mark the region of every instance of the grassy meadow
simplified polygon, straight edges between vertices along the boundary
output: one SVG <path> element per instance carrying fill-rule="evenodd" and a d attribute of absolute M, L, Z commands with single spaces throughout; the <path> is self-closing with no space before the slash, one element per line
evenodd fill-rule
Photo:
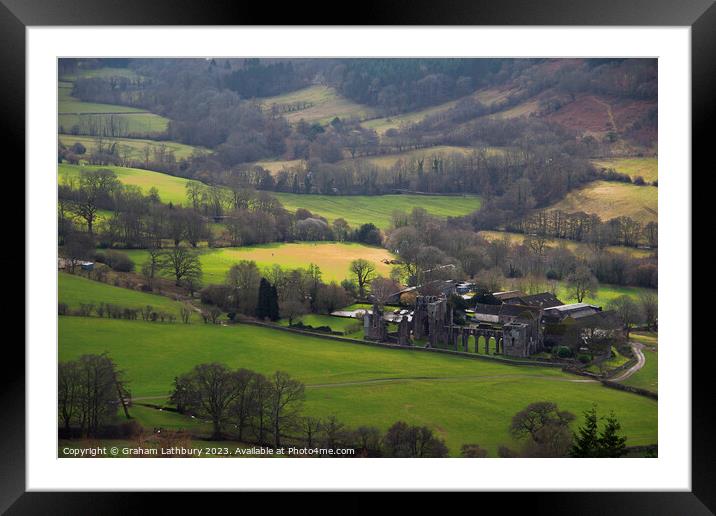
<path fill-rule="evenodd" d="M 164 296 L 132 290 L 88 279 L 81 276 L 67 273 L 58 272 L 58 302 L 65 303 L 71 308 L 77 308 L 81 303 L 98 305 L 102 302 L 109 303 L 128 308 L 142 308 L 148 305 L 160 310 L 173 313 L 178 316 L 181 303 Z"/>
<path fill-rule="evenodd" d="M 592 163 L 599 168 L 613 169 L 620 173 L 627 174 L 632 180 L 639 176 L 648 182 L 658 181 L 658 159 L 655 157 L 630 157 L 628 158 L 618 158 L 602 160 L 593 160 Z"/>
<path fill-rule="evenodd" d="M 613 285 L 607 284 L 600 284 L 596 295 L 586 297 L 582 302 L 593 304 L 604 307 L 612 300 L 618 297 L 625 295 L 637 300 L 641 293 L 657 293 L 657 289 L 653 289 L 638 287 Z M 564 304 L 577 302 L 575 298 L 570 298 L 567 293 L 567 287 L 565 283 L 560 283 L 555 294 Z"/>
<path fill-rule="evenodd" d="M 568 193 L 566 197 L 549 208 L 554 209 L 559 209 L 568 213 L 583 212 L 597 215 L 604 221 L 621 216 L 628 216 L 642 223 L 654 222 L 658 221 L 658 188 L 653 186 L 639 186 L 627 183 L 600 181 L 595 181 Z"/>
<path fill-rule="evenodd" d="M 633 332 L 629 335 L 631 340 L 641 343 L 645 346 L 642 350 L 646 360 L 644 366 L 630 377 L 623 381 L 624 384 L 649 390 L 654 392 L 658 392 L 658 333 L 654 332 Z"/>
<path fill-rule="evenodd" d="M 241 260 L 254 260 L 261 269 L 276 264 L 284 268 L 306 268 L 311 262 L 319 266 L 323 275 L 323 281 L 340 281 L 349 277 L 349 265 L 352 260 L 363 258 L 373 263 L 381 275 L 388 276 L 391 267 L 382 261 L 395 258 L 386 249 L 354 243 L 320 242 L 302 242 L 300 243 L 276 243 L 252 246 L 210 249 L 204 248 L 200 249 L 200 260 L 202 265 L 204 283 L 222 283 L 231 266 Z M 138 269 L 147 258 L 146 250 L 131 250 L 125 252 L 136 262 Z"/>
<path fill-rule="evenodd" d="M 189 370 L 198 363 L 216 361 L 265 373 L 285 370 L 308 385 L 304 413 L 322 417 L 335 415 L 350 426 L 374 425 L 384 430 L 397 420 L 429 426 L 446 441 L 453 455 L 457 455 L 462 443 L 478 443 L 495 456 L 498 444 L 513 444 L 507 432 L 510 418 L 530 402 L 544 400 L 556 401 L 560 407 L 579 415 L 594 402 L 604 411 L 613 409 L 622 423 L 629 445 L 654 443 L 657 439 L 656 428 L 657 404 L 654 400 L 602 387 L 595 383 L 575 382 L 573 377 L 555 368 L 516 366 L 430 353 L 395 350 L 338 342 L 251 326 L 235 326 L 162 324 L 92 318 L 60 317 L 59 357 L 61 361 L 73 359 L 83 354 L 108 352 L 126 374 L 135 397 L 165 397 L 169 394 L 174 376 Z"/>
<path fill-rule="evenodd" d="M 165 203 L 171 202 L 176 205 L 186 204 L 186 183 L 196 181 L 147 170 L 114 166 L 90 166 L 72 165 L 63 163 L 58 165 L 58 178 L 60 182 L 79 177 L 80 170 L 88 170 L 107 169 L 112 170 L 123 184 L 137 186 L 141 188 L 146 195 L 152 187 L 157 188 L 161 201 Z"/>
<path fill-rule="evenodd" d="M 410 150 L 405 152 L 360 158 L 376 166 L 384 168 L 391 168 L 399 161 L 409 162 L 413 160 L 429 158 L 436 156 L 440 156 L 447 157 L 451 155 L 456 154 L 463 156 L 467 156 L 475 152 L 480 150 L 479 148 L 441 145 L 420 149 Z M 493 147 L 484 149 L 488 155 L 496 155 L 504 152 L 502 148 Z M 429 163 L 425 163 L 426 170 L 429 167 Z"/>
<path fill-rule="evenodd" d="M 462 216 L 479 209 L 481 200 L 479 196 L 454 196 L 398 194 L 375 196 L 349 196 L 307 195 L 287 193 L 274 193 L 286 208 L 293 211 L 298 208 L 303 208 L 332 220 L 339 218 L 343 218 L 353 227 L 369 222 L 384 230 L 390 226 L 392 213 L 397 210 L 409 212 L 415 207 L 421 207 L 427 210 L 432 215 L 441 217 L 454 216 Z"/>
<path fill-rule="evenodd" d="M 105 66 L 105 67 L 90 69 L 82 69 L 73 74 L 66 74 L 59 79 L 64 82 L 73 82 L 80 78 L 104 78 L 121 77 L 134 80 L 142 77 L 133 70 L 129 68 L 121 68 Z"/>
<path fill-rule="evenodd" d="M 390 129 L 396 129 L 420 122 L 427 117 L 441 113 L 455 107 L 461 100 L 471 98 L 476 100 L 485 105 L 489 106 L 496 102 L 503 100 L 513 91 L 500 88 L 487 88 L 475 92 L 463 98 L 450 101 L 423 109 L 388 117 L 376 118 L 364 121 L 361 125 L 367 128 L 376 130 L 377 133 L 382 136 Z"/>
<path fill-rule="evenodd" d="M 325 125 L 336 117 L 343 118 L 356 118 L 361 120 L 375 116 L 374 109 L 354 102 L 338 94 L 334 88 L 321 85 L 315 85 L 300 90 L 276 96 L 259 99 L 261 106 L 265 109 L 271 109 L 272 105 L 279 107 L 299 102 L 307 103 L 311 106 L 296 111 L 281 113 L 290 123 L 295 123 L 302 119 L 309 123 L 318 123 Z"/>
<path fill-rule="evenodd" d="M 107 114 L 117 115 L 126 126 L 127 132 L 134 134 L 153 135 L 165 132 L 168 125 L 169 119 L 148 111 L 128 106 L 88 102 L 84 102 L 72 96 L 73 81 L 78 77 L 111 77 L 119 74 L 133 78 L 137 77 L 132 70 L 106 68 L 102 69 L 81 71 L 77 76 L 64 76 L 58 83 L 58 126 L 61 132 L 70 132 L 76 125 L 81 133 L 84 120 Z"/>
<path fill-rule="evenodd" d="M 547 240 L 547 247 L 556 248 L 563 244 L 571 251 L 578 255 L 585 256 L 594 253 L 586 243 L 562 239 L 551 238 Z M 502 231 L 489 231 L 483 230 L 478 233 L 489 241 L 501 240 L 507 235 L 511 243 L 522 243 L 525 238 L 525 234 Z M 653 250 L 622 246 L 608 246 L 605 250 L 616 253 L 622 253 L 634 258 L 645 258 L 652 254 Z"/>
<path fill-rule="evenodd" d="M 272 192 L 290 212 L 300 208 L 305 208 L 330 220 L 341 217 L 354 227 L 370 222 L 383 229 L 388 228 L 391 222 L 391 216 L 394 210 L 410 211 L 415 207 L 425 208 L 430 214 L 441 217 L 454 216 L 462 216 L 478 209 L 480 205 L 480 196 L 454 196 L 399 194 L 376 196 L 350 196 L 312 195 Z M 94 170 L 102 168 L 113 170 L 123 184 L 139 186 L 146 195 L 151 187 L 157 188 L 162 202 L 178 205 L 186 203 L 186 183 L 195 181 L 187 179 L 142 169 L 112 166 L 85 166 L 62 163 L 58 167 L 58 177 L 60 181 L 79 176 L 79 170 Z"/>
<path fill-rule="evenodd" d="M 145 159 L 144 152 L 148 145 L 151 151 L 150 159 L 156 149 L 157 150 L 163 145 L 167 152 L 172 152 L 177 159 L 188 158 L 194 153 L 209 152 L 208 149 L 193 146 L 171 141 L 160 141 L 145 139 L 123 138 L 112 138 L 106 137 L 101 139 L 104 147 L 114 144 L 119 148 L 119 155 L 127 159 L 140 161 Z M 76 143 L 82 143 L 89 153 L 96 148 L 99 140 L 99 137 L 61 134 L 58 139 L 63 144 L 69 147 Z"/>

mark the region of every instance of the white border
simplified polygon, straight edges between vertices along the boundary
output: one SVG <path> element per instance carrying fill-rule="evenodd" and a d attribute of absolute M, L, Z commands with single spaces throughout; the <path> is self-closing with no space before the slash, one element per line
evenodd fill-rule
<path fill-rule="evenodd" d="M 337 489 L 588 490 L 690 490 L 691 418 L 690 368 L 690 251 L 690 28 L 406 28 L 111 28 L 30 27 L 27 32 L 27 231 L 27 490 L 114 490 Z M 259 459 L 213 460 L 174 459 L 170 461 L 139 459 L 90 460 L 57 459 L 56 436 L 56 266 L 52 249 L 56 238 L 56 58 L 60 56 L 290 56 L 425 56 L 564 57 L 611 56 L 659 58 L 660 294 L 660 345 L 659 459 L 545 459 L 479 460 L 457 459 L 267 460 Z"/>

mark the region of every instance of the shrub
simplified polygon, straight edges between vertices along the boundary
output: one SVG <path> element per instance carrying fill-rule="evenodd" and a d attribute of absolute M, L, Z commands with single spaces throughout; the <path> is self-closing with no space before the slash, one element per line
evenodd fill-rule
<path fill-rule="evenodd" d="M 230 297 L 234 289 L 228 286 L 222 285 L 208 285 L 199 291 L 200 299 L 203 304 L 212 305 L 216 306 L 227 311 L 236 311 L 234 310 L 230 310 Z"/>
<path fill-rule="evenodd" d="M 578 357 L 579 362 L 583 364 L 585 364 L 591 361 L 591 357 L 585 354 L 580 354 Z"/>
<path fill-rule="evenodd" d="M 65 303 L 60 302 L 59 304 L 58 302 L 58 315 L 67 315 L 69 312 L 69 308 L 67 304 Z"/>
<path fill-rule="evenodd" d="M 127 254 L 116 251 L 110 250 L 105 253 L 105 263 L 114 270 L 120 272 L 132 272 L 135 268 L 135 264 Z"/>
<path fill-rule="evenodd" d="M 572 356 L 572 352 L 570 348 L 566 346 L 560 346 L 557 351 L 557 355 L 561 358 L 567 358 Z"/>

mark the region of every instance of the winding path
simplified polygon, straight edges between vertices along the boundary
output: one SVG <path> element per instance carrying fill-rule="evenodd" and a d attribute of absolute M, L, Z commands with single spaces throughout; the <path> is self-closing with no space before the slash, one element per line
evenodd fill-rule
<path fill-rule="evenodd" d="M 611 381 L 618 382 L 624 381 L 630 377 L 644 366 L 646 359 L 642 351 L 644 344 L 637 342 L 631 342 L 631 347 L 638 361 L 633 366 L 622 372 L 618 375 L 610 379 Z"/>

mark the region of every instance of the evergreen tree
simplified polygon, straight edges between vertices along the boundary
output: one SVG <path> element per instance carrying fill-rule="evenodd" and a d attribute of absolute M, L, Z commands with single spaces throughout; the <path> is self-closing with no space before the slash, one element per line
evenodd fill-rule
<path fill-rule="evenodd" d="M 271 292 L 271 285 L 263 276 L 260 281 L 258 295 L 258 301 L 256 309 L 256 317 L 262 320 L 270 316 Z"/>
<path fill-rule="evenodd" d="M 620 436 L 619 433 L 621 426 L 613 412 L 609 416 L 605 418 L 606 424 L 598 439 L 599 455 L 597 456 L 604 457 L 616 458 L 623 457 L 626 453 L 626 436 Z"/>
<path fill-rule="evenodd" d="M 270 285 L 270 293 L 268 309 L 268 316 L 271 321 L 278 321 L 280 317 L 279 310 L 278 293 L 275 285 Z"/>
<path fill-rule="evenodd" d="M 593 405 L 591 409 L 584 412 L 585 421 L 584 425 L 579 427 L 577 432 L 574 436 L 574 442 L 569 453 L 571 457 L 595 457 L 599 456 L 599 439 L 597 433 L 598 421 L 596 405 Z"/>

